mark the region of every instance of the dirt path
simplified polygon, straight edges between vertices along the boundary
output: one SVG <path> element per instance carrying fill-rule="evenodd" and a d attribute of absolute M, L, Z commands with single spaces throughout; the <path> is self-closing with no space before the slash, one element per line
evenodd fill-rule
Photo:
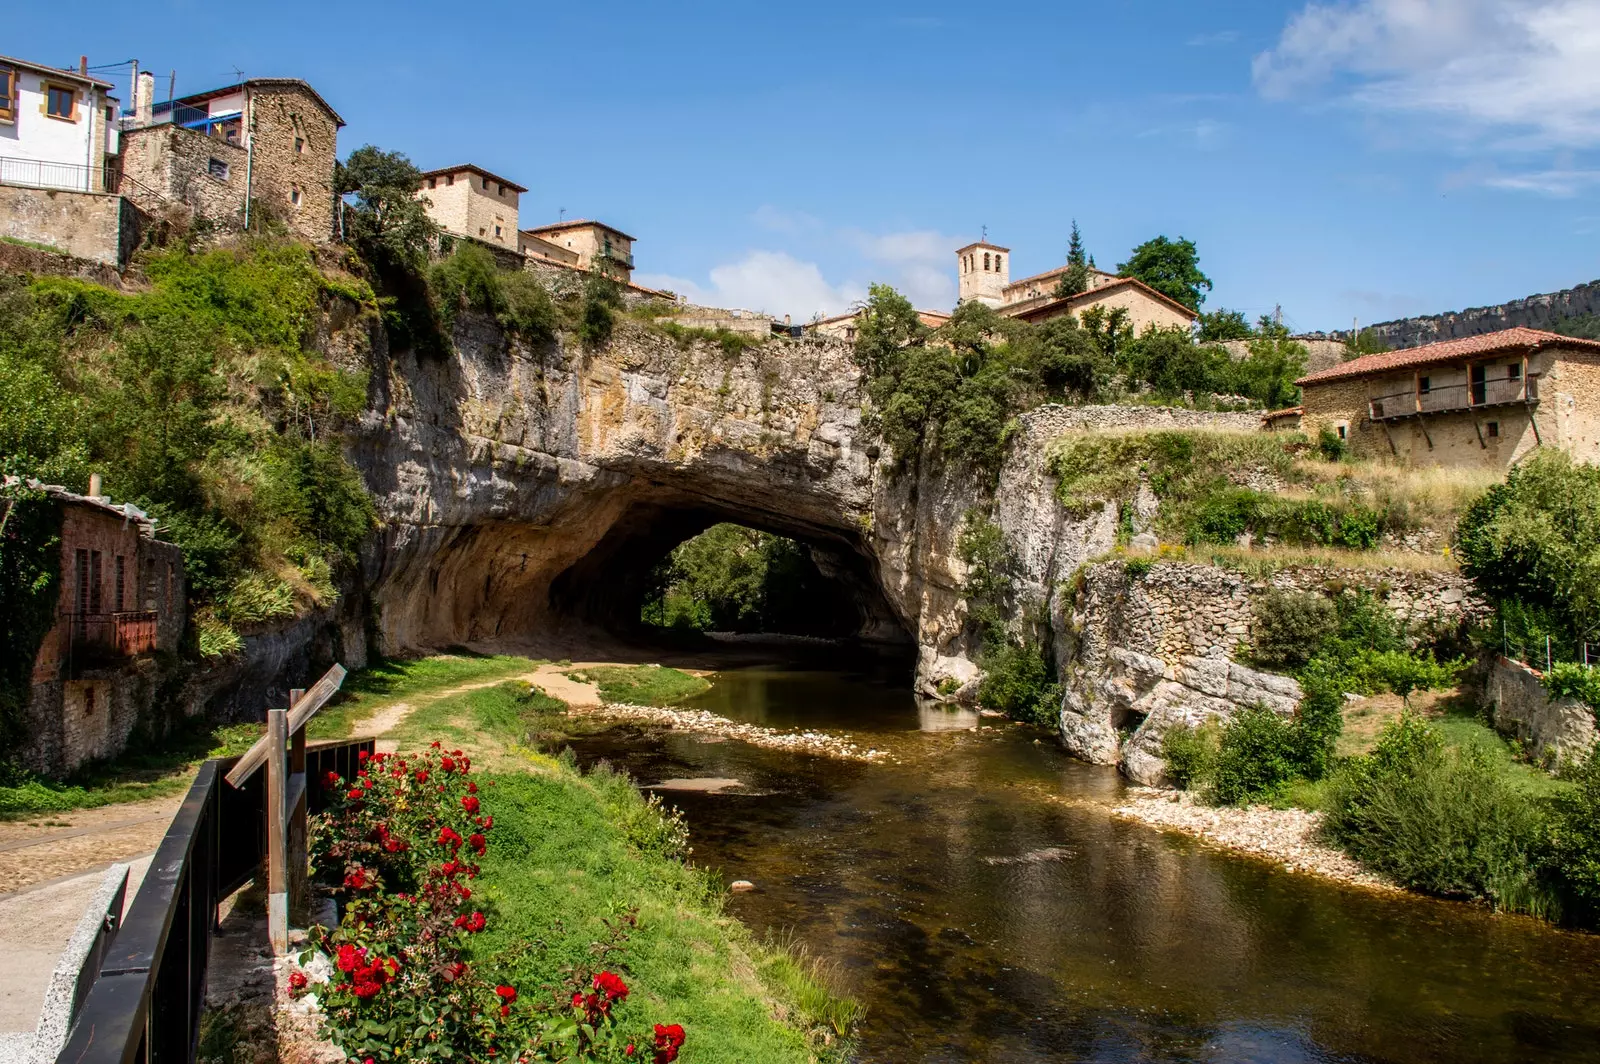
<path fill-rule="evenodd" d="M 398 741 L 385 737 L 399 728 L 415 709 L 465 692 L 487 688 L 518 680 L 535 685 L 551 696 L 578 708 L 598 706 L 600 702 L 597 687 L 573 681 L 566 676 L 567 672 L 600 663 L 576 663 L 564 666 L 543 664 L 526 673 L 473 682 L 429 692 L 425 695 L 385 706 L 370 717 L 353 725 L 353 734 L 375 737 L 377 751 L 387 753 L 398 752 Z"/>
<path fill-rule="evenodd" d="M 65 813 L 42 814 L 37 820 L 0 823 L 0 896 L 103 868 L 116 861 L 129 861 L 155 851 L 183 798 L 182 794 Z"/>

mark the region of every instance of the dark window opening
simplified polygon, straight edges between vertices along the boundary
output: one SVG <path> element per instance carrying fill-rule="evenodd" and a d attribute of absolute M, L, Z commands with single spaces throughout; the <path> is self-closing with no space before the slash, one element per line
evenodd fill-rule
<path fill-rule="evenodd" d="M 91 715 L 94 713 L 96 704 L 96 692 L 95 687 L 91 685 L 85 688 L 84 695 L 84 709 L 85 715 Z"/>
<path fill-rule="evenodd" d="M 994 268 L 995 272 L 999 272 L 1001 269 L 1001 256 L 997 254 L 994 260 Z"/>
<path fill-rule="evenodd" d="M 78 549 L 75 553 L 74 563 L 75 575 L 75 607 L 74 612 L 80 615 L 89 612 L 89 563 L 88 550 Z"/>
<path fill-rule="evenodd" d="M 14 70 L 8 66 L 0 65 L 0 121 L 10 122 L 15 120 L 17 104 L 16 93 L 16 75 Z"/>
<path fill-rule="evenodd" d="M 305 140 L 301 137 L 294 137 L 294 149 L 297 154 L 303 154 L 305 145 Z"/>
<path fill-rule="evenodd" d="M 208 160 L 207 169 L 210 177 L 225 182 L 229 180 L 229 165 L 224 161 L 213 157 Z"/>
<path fill-rule="evenodd" d="M 1347 425 L 1341 424 L 1337 427 L 1337 434 L 1339 439 L 1343 440 L 1347 439 L 1347 435 L 1348 429 Z"/>
<path fill-rule="evenodd" d="M 125 557 L 118 554 L 115 558 L 114 573 L 114 591 L 113 595 L 115 612 L 125 612 Z"/>
<path fill-rule="evenodd" d="M 1508 371 L 1507 375 L 1508 379 L 1513 381 L 1520 380 L 1522 373 L 1522 368 L 1519 362 L 1508 365 L 1507 369 Z"/>
<path fill-rule="evenodd" d="M 1431 378 L 1427 376 L 1419 377 L 1418 387 L 1420 394 L 1428 394 L 1431 389 Z"/>
<path fill-rule="evenodd" d="M 46 85 L 46 114 L 50 117 L 66 120 L 75 120 L 76 90 L 52 85 Z"/>
<path fill-rule="evenodd" d="M 986 273 L 990 270 L 990 261 L 991 257 L 989 253 L 985 252 L 983 259 L 983 268 Z"/>
<path fill-rule="evenodd" d="M 1489 421 L 1486 426 L 1487 437 L 1496 438 L 1500 435 L 1500 427 L 1498 421 Z"/>
<path fill-rule="evenodd" d="M 91 551 L 89 562 L 89 580 L 88 613 L 93 614 L 100 614 L 103 609 L 103 593 L 102 582 L 103 578 L 102 555 L 100 551 Z"/>

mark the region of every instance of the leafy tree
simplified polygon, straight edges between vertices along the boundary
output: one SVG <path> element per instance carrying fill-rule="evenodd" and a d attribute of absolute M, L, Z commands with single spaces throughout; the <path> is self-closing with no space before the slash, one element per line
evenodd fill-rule
<path fill-rule="evenodd" d="M 1363 329 L 1345 340 L 1346 360 L 1364 355 L 1387 352 L 1392 349 L 1371 329 Z"/>
<path fill-rule="evenodd" d="M 1233 391 L 1256 400 L 1271 410 L 1298 403 L 1300 391 L 1295 381 L 1305 374 L 1308 352 L 1304 346 L 1290 337 L 1287 328 L 1264 320 L 1254 339 L 1248 343 L 1249 357 L 1232 366 Z"/>
<path fill-rule="evenodd" d="M 1547 616 L 1565 638 L 1554 645 L 1570 654 L 1577 641 L 1600 641 L 1600 467 L 1574 462 L 1567 453 L 1547 448 L 1512 467 L 1505 483 L 1494 486 L 1466 510 L 1458 524 L 1457 546 L 1463 569 L 1485 596 L 1500 605 L 1502 618 L 1510 612 Z"/>
<path fill-rule="evenodd" d="M 1090 285 L 1090 264 L 1083 245 L 1078 225 L 1074 218 L 1067 257 L 1068 270 L 1062 274 L 1055 293 L 1056 298 L 1065 298 L 1087 291 Z"/>
<path fill-rule="evenodd" d="M 437 236 L 438 227 L 428 216 L 418 191 L 422 183 L 421 171 L 402 153 L 383 151 L 369 144 L 353 151 L 343 163 L 336 164 L 335 189 L 340 196 L 353 196 L 353 210 L 349 213 L 348 239 L 370 259 L 380 257 L 396 262 L 419 266 L 426 258 L 432 240 Z"/>
<path fill-rule="evenodd" d="M 0 617 L 0 738 L 9 750 L 21 737 L 27 705 L 32 693 L 32 669 L 40 644 L 54 622 L 59 586 L 61 510 L 42 493 L 16 484 L 0 484 Z"/>
<path fill-rule="evenodd" d="M 1198 252 L 1193 242 L 1183 238 L 1173 242 L 1163 235 L 1149 240 L 1133 249 L 1128 261 L 1118 265 L 1119 276 L 1135 278 L 1197 312 L 1205 298 L 1204 292 L 1213 288 L 1212 281 L 1200 270 Z"/>
<path fill-rule="evenodd" d="M 1600 340 L 1600 316 L 1593 313 L 1586 313 L 1578 315 L 1565 316 L 1555 320 L 1550 327 L 1551 331 L 1564 335 L 1573 337 Z"/>
<path fill-rule="evenodd" d="M 1126 346 L 1121 362 L 1131 379 L 1145 384 L 1159 397 L 1176 397 L 1186 393 L 1203 394 L 1221 390 L 1230 365 L 1228 354 L 1220 348 L 1196 345 L 1186 329 L 1160 329 L 1152 327 Z"/>
<path fill-rule="evenodd" d="M 1094 402 L 1108 390 L 1115 372 L 1115 365 L 1088 331 L 1080 326 L 1075 316 L 1069 314 L 1047 320 L 1039 329 L 1037 363 L 1040 382 L 1048 393 L 1066 398 Z"/>
<path fill-rule="evenodd" d="M 614 328 L 616 313 L 622 305 L 621 289 L 617 282 L 604 274 L 592 272 L 586 276 L 579 308 L 578 336 L 585 345 L 598 346 L 608 341 Z"/>
<path fill-rule="evenodd" d="M 1202 343 L 1251 338 L 1253 331 L 1242 311 L 1219 308 L 1217 311 L 1199 313 L 1200 329 L 1198 339 Z"/>
<path fill-rule="evenodd" d="M 1087 308 L 1080 316 L 1082 326 L 1107 358 L 1120 367 L 1123 361 L 1123 349 L 1135 338 L 1127 310 L 1121 307 L 1106 308 L 1098 305 Z"/>
<path fill-rule="evenodd" d="M 869 296 L 857 321 L 857 336 L 855 351 L 857 361 L 869 375 L 877 376 L 892 372 L 896 361 L 903 349 L 923 340 L 929 331 L 919 318 L 912 303 L 889 285 L 873 284 L 869 287 Z"/>

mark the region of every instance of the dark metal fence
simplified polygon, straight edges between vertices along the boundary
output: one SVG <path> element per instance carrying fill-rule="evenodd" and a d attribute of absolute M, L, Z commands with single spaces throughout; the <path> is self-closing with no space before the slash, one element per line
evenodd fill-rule
<path fill-rule="evenodd" d="M 17 186 L 85 192 L 115 191 L 117 184 L 117 169 L 114 165 L 93 166 L 0 156 L 0 184 Z"/>
<path fill-rule="evenodd" d="M 267 776 L 259 772 L 235 789 L 222 779 L 239 758 L 205 761 L 157 852 L 124 922 L 107 949 L 57 1064 L 189 1064 L 194 1058 L 205 991 L 207 959 L 219 901 L 259 873 L 267 847 Z M 361 750 L 372 751 L 371 739 L 321 745 L 307 749 L 307 779 L 311 809 L 323 804 L 320 781 L 329 770 L 352 776 Z"/>

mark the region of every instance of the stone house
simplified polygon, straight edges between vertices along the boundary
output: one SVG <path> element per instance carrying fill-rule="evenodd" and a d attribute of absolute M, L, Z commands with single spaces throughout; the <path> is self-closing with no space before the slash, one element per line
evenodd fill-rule
<path fill-rule="evenodd" d="M 61 512 L 60 575 L 56 623 L 41 642 L 32 673 L 32 694 L 27 710 L 29 740 L 19 753 L 24 765 L 59 777 L 92 760 L 120 754 L 137 725 L 150 719 L 163 669 L 156 657 L 178 651 L 186 622 L 186 582 L 180 548 L 154 539 L 155 522 L 131 504 L 113 504 L 92 482 L 89 495 L 79 495 L 52 485 L 43 488 Z"/>
<path fill-rule="evenodd" d="M 524 254 L 548 258 L 543 252 L 543 244 L 576 255 L 575 265 L 579 268 L 604 273 L 626 284 L 630 283 L 634 264 L 632 249 L 635 238 L 603 223 L 586 219 L 576 219 L 520 231 Z"/>
<path fill-rule="evenodd" d="M 334 185 L 338 130 L 346 123 L 305 80 L 290 78 L 256 78 L 157 104 L 153 101 L 154 79 L 146 72 L 136 79 L 133 115 L 124 121 L 122 171 L 128 181 L 123 191 L 152 214 L 178 203 L 213 223 L 236 228 L 255 222 L 251 212 L 261 211 L 282 224 L 299 240 L 325 244 L 335 238 L 337 201 Z"/>
<path fill-rule="evenodd" d="M 65 70 L 8 57 L 0 57 L 0 236 L 50 247 L 80 258 L 120 267 L 137 241 L 140 220 L 137 211 L 117 196 L 119 135 L 112 84 L 87 74 L 87 57 L 81 58 L 78 70 Z"/>
<path fill-rule="evenodd" d="M 1315 437 L 1325 428 L 1340 436 L 1357 456 L 1398 458 L 1411 464 L 1466 465 L 1504 469 L 1539 446 L 1556 447 L 1585 462 L 1600 462 L 1600 342 L 1524 328 L 1516 328 L 1408 349 L 1364 356 L 1302 378 L 1301 429 Z"/>
<path fill-rule="evenodd" d="M 1118 277 L 1093 268 L 1089 269 L 1089 287 L 1082 293 L 1059 299 L 1054 293 L 1068 267 L 1064 265 L 1014 282 L 1009 279 L 1010 249 L 982 240 L 956 250 L 959 301 L 977 300 L 992 306 L 1002 315 L 1036 323 L 1067 314 L 1081 318 L 1082 313 L 1095 306 L 1125 310 L 1135 333 L 1143 333 L 1148 327 L 1190 329 L 1197 318 L 1193 310 L 1138 280 Z"/>
<path fill-rule="evenodd" d="M 427 215 L 447 233 L 471 238 L 520 252 L 518 224 L 519 198 L 526 188 L 474 165 L 465 164 L 423 172 L 417 196 L 424 201 Z"/>

